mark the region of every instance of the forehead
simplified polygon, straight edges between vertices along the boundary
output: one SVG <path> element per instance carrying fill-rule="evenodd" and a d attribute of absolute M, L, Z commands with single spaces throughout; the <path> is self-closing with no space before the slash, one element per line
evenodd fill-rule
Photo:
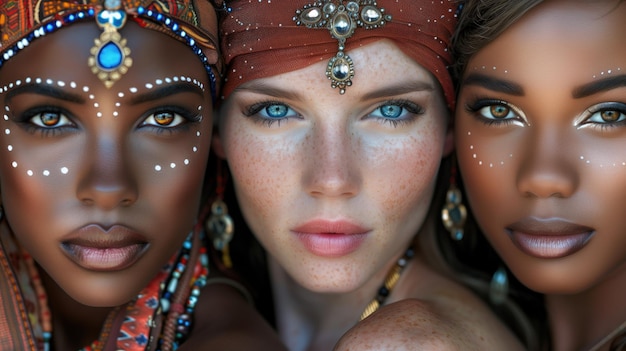
<path fill-rule="evenodd" d="M 545 1 L 530 11 L 493 41 L 482 49 L 470 60 L 466 70 L 466 74 L 479 69 L 489 68 L 494 74 L 518 81 L 529 81 L 544 86 L 551 86 L 558 83 L 576 85 L 588 82 L 600 76 L 602 72 L 615 71 L 619 68 L 623 70 L 626 66 L 626 46 L 622 44 L 626 31 L 626 3 L 615 1 L 559 1 Z"/>
<path fill-rule="evenodd" d="M 336 89 L 330 88 L 330 83 L 325 73 L 327 62 L 325 61 L 316 63 L 301 69 L 277 75 L 259 79 L 277 85 L 288 86 L 293 89 L 305 92 L 310 91 L 310 86 L 320 86 L 324 95 L 339 96 L 344 103 L 352 97 L 359 96 L 379 87 L 383 84 L 407 82 L 423 82 L 435 87 L 438 83 L 429 71 L 403 52 L 399 47 L 389 40 L 383 39 L 346 52 L 354 60 L 355 74 L 352 85 L 347 89 L 345 95 L 340 95 Z"/>
<path fill-rule="evenodd" d="M 88 59 L 95 40 L 103 33 L 96 24 L 88 21 L 71 25 L 32 42 L 29 46 L 7 62 L 0 70 L 0 82 L 5 83 L 22 80 L 26 77 L 40 77 L 46 79 L 73 81 L 83 85 L 94 86 L 105 86 L 91 71 L 88 65 Z M 199 58 L 184 44 L 164 34 L 141 28 L 131 20 L 120 32 L 123 38 L 127 39 L 127 46 L 131 51 L 130 56 L 133 60 L 133 64 L 125 75 L 113 85 L 112 90 L 126 90 L 130 87 L 164 77 L 181 76 L 190 76 L 204 83 L 208 82 L 207 74 Z"/>

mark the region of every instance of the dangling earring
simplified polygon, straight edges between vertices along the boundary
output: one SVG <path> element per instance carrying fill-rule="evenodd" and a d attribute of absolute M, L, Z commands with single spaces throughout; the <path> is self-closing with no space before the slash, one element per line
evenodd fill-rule
<path fill-rule="evenodd" d="M 464 232 L 463 228 L 467 217 L 467 211 L 462 202 L 462 196 L 461 192 L 456 185 L 456 163 L 454 159 L 452 163 L 450 179 L 450 186 L 446 195 L 446 202 L 442 210 L 441 217 L 443 224 L 447 231 L 449 231 L 452 239 L 458 241 L 462 240 L 464 236 Z"/>
<path fill-rule="evenodd" d="M 508 277 L 506 269 L 504 267 L 500 267 L 493 275 L 490 285 L 489 294 L 490 301 L 495 305 L 499 305 L 505 302 L 507 299 L 509 288 Z"/>
<path fill-rule="evenodd" d="M 226 179 L 226 173 L 222 169 L 222 160 L 218 164 L 216 198 L 211 206 L 211 214 L 206 222 L 206 230 L 211 236 L 214 248 L 222 253 L 222 263 L 228 268 L 232 268 L 232 261 L 229 252 L 229 242 L 231 241 L 234 234 L 234 226 L 232 218 L 229 216 L 227 206 L 223 201 Z"/>

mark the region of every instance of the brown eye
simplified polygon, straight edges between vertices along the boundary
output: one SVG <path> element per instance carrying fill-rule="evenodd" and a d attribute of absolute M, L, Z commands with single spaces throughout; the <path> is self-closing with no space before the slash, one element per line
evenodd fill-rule
<path fill-rule="evenodd" d="M 47 113 L 42 113 L 40 116 L 41 123 L 45 126 L 52 127 L 58 124 L 61 118 L 61 117 L 58 113 L 54 112 L 45 112 Z"/>
<path fill-rule="evenodd" d="M 160 112 L 162 113 L 158 113 L 154 114 L 154 120 L 157 124 L 161 126 L 165 126 L 169 125 L 174 121 L 175 117 L 176 116 L 172 113 L 168 112 Z"/>
<path fill-rule="evenodd" d="M 182 124 L 186 122 L 186 118 L 180 114 L 172 111 L 159 111 L 151 114 L 143 121 L 142 125 L 145 126 L 149 125 L 152 126 L 166 128 L 170 128 L 175 127 Z"/>
<path fill-rule="evenodd" d="M 605 111 L 601 111 L 600 115 L 603 121 L 609 122 L 613 122 L 617 121 L 620 118 L 621 114 L 620 112 L 613 110 L 603 110 Z"/>
<path fill-rule="evenodd" d="M 501 119 L 507 117 L 511 111 L 509 110 L 511 109 L 504 105 L 492 105 L 490 108 L 490 112 L 493 117 L 497 119 Z"/>
<path fill-rule="evenodd" d="M 68 126 L 72 126 L 73 124 L 68 117 L 66 117 L 63 113 L 55 111 L 45 111 L 34 115 L 30 118 L 30 122 L 40 127 L 50 129 L 63 127 Z"/>

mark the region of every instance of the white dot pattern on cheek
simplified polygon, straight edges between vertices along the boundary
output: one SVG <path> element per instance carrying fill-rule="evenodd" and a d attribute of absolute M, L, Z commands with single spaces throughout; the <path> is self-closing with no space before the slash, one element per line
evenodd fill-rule
<path fill-rule="evenodd" d="M 486 160 L 481 156 L 477 150 L 479 149 L 475 144 L 469 143 L 468 149 L 471 151 L 472 159 L 476 160 L 477 164 L 480 166 L 485 166 L 489 168 L 495 168 L 505 166 L 506 162 L 506 159 L 511 159 L 515 156 L 511 153 L 507 154 L 505 159 L 491 160 Z M 471 131 L 467 131 L 467 137 L 471 137 L 472 135 Z"/>
<path fill-rule="evenodd" d="M 87 86 L 80 86 L 74 81 L 67 83 L 59 80 L 36 78 L 27 77 L 23 80 L 17 80 L 6 85 L 0 88 L 0 95 L 5 93 L 23 84 L 32 84 L 30 83 L 40 84 L 55 85 L 62 88 L 67 87 L 72 89 L 81 91 L 86 94 L 92 90 Z M 151 90 L 156 86 L 178 82 L 187 82 L 196 85 L 204 92 L 204 84 L 198 80 L 187 76 L 176 76 L 159 79 L 144 84 L 145 89 Z M 96 112 L 95 116 L 99 118 L 103 117 L 100 104 L 97 100 L 95 94 L 89 94 L 87 98 L 91 101 Z M 49 169 L 42 170 L 37 172 L 31 169 L 27 169 L 26 173 L 30 178 L 39 172 L 43 176 L 47 177 L 53 174 Z M 119 100 L 114 103 L 115 108 L 112 114 L 114 118 L 119 116 L 118 108 L 123 105 Z M 66 175 L 70 173 L 70 169 L 64 165 L 58 168 L 60 174 Z M 9 121 L 10 108 L 8 105 L 4 107 L 6 112 L 3 116 L 3 121 Z M 127 91 L 131 94 L 135 94 L 141 91 L 138 87 L 130 87 Z M 163 171 L 163 166 L 154 164 L 154 170 L 158 172 Z M 11 160 L 11 166 L 16 169 L 20 168 L 16 160 Z M 191 162 L 189 158 L 184 158 L 181 163 L 188 166 Z M 178 163 L 169 161 L 170 169 L 175 169 Z M 121 91 L 116 95 L 121 99 L 125 97 L 126 93 Z M 11 152 L 14 149 L 13 144 L 7 144 L 6 149 Z M 11 128 L 4 128 L 4 134 L 11 135 Z M 199 147 L 195 145 L 191 148 L 192 153 L 197 153 Z M 195 134 L 199 139 L 202 133 L 198 130 Z M 198 106 L 197 110 L 201 111 L 203 106 Z"/>
<path fill-rule="evenodd" d="M 62 88 L 68 87 L 73 90 L 80 89 L 83 93 L 88 93 L 91 89 L 87 86 L 80 87 L 75 81 L 70 81 L 69 84 L 61 80 L 55 80 L 50 78 L 44 79 L 40 77 L 33 78 L 28 77 L 23 80 L 17 80 L 6 85 L 0 88 L 0 94 L 6 93 L 12 89 L 20 86 L 24 84 L 29 84 L 33 83 L 40 85 L 50 85 Z M 96 110 L 96 117 L 102 117 L 102 112 L 98 110 L 100 106 L 93 94 L 89 94 L 89 99 L 93 101 L 93 105 Z M 11 111 L 9 106 L 5 104 L 5 111 L 8 113 L 3 115 L 3 121 L 9 121 L 9 114 Z M 46 177 L 52 175 L 51 171 L 46 169 L 41 171 L 41 174 Z M 59 169 L 61 174 L 68 174 L 69 170 L 67 167 L 63 166 Z M 38 173 L 31 169 L 26 170 L 26 174 L 31 177 Z M 11 135 L 11 128 L 5 128 L 3 132 L 7 135 Z M 8 144 L 6 149 L 10 152 L 14 150 L 13 144 Z M 17 169 L 19 164 L 15 161 L 11 161 L 12 167 Z"/>
<path fill-rule="evenodd" d="M 204 84 L 199 80 L 186 76 L 177 76 L 161 78 L 156 79 L 152 82 L 148 82 L 143 85 L 143 87 L 139 87 L 135 86 L 129 87 L 127 92 L 120 91 L 117 95 L 120 99 L 126 96 L 127 93 L 133 95 L 141 92 L 143 89 L 150 90 L 165 84 L 170 84 L 180 82 L 187 82 L 195 85 L 201 89 L 204 93 Z M 159 164 L 154 165 L 154 169 L 157 173 L 163 171 L 164 167 Z M 169 166 L 170 169 L 175 169 L 178 163 L 170 161 Z M 187 157 L 181 162 L 185 165 L 189 165 L 191 162 Z M 197 145 L 192 146 L 192 152 L 196 153 L 198 149 Z M 200 139 L 201 133 L 198 129 L 196 132 L 196 136 Z M 115 107 L 120 107 L 121 103 L 117 102 Z M 198 106 L 198 111 L 202 111 L 202 106 Z M 115 112 L 113 116 L 118 116 Z"/>
<path fill-rule="evenodd" d="M 473 144 L 469 144 L 468 149 L 471 150 L 472 159 L 476 161 L 479 166 L 487 166 L 490 168 L 496 168 L 496 166 L 505 166 L 505 159 L 495 160 L 490 160 L 488 161 L 484 160 L 476 150 L 478 148 Z M 622 167 L 626 169 L 626 161 L 613 161 L 605 163 L 598 162 L 594 162 L 583 155 L 581 155 L 577 158 L 584 164 L 590 166 L 594 166 L 599 168 L 618 167 Z M 513 159 L 514 156 L 513 153 L 509 153 L 506 157 L 508 159 Z M 466 136 L 471 137 L 472 133 L 468 131 Z"/>

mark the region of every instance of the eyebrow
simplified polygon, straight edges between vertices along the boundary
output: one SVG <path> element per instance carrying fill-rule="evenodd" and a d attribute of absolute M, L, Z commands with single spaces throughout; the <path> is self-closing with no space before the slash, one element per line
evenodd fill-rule
<path fill-rule="evenodd" d="M 204 98 L 204 92 L 201 88 L 196 85 L 190 83 L 182 82 L 181 83 L 173 84 L 157 88 L 144 93 L 138 93 L 130 99 L 130 104 L 139 104 L 144 102 L 157 100 L 165 97 L 181 93 L 188 92 L 194 93 Z"/>
<path fill-rule="evenodd" d="M 74 103 L 83 103 L 87 100 L 83 96 L 61 89 L 45 84 L 34 84 L 30 84 L 22 85 L 11 90 L 6 93 L 6 101 L 10 101 L 14 97 L 21 94 L 26 94 L 28 93 L 42 95 Z"/>
<path fill-rule="evenodd" d="M 620 75 L 618 76 L 610 77 L 582 85 L 576 88 L 572 92 L 572 96 L 576 99 L 586 97 L 597 93 L 606 91 L 617 88 L 626 86 L 626 75 Z"/>
<path fill-rule="evenodd" d="M 291 100 L 303 100 L 299 94 L 273 86 L 260 82 L 251 82 L 244 85 L 237 87 L 233 92 L 240 91 L 246 91 L 261 94 L 268 95 L 277 98 L 283 98 Z"/>
<path fill-rule="evenodd" d="M 510 81 L 489 76 L 482 74 L 472 73 L 465 78 L 462 83 L 464 85 L 474 85 L 478 86 L 494 91 L 508 94 L 510 95 L 521 96 L 525 95 L 524 90 L 520 85 Z"/>
<path fill-rule="evenodd" d="M 371 100 L 377 98 L 395 96 L 418 91 L 432 91 L 435 89 L 431 83 L 422 81 L 412 81 L 410 82 L 402 82 L 398 84 L 383 87 L 379 89 L 366 93 L 361 99 L 361 101 Z"/>

